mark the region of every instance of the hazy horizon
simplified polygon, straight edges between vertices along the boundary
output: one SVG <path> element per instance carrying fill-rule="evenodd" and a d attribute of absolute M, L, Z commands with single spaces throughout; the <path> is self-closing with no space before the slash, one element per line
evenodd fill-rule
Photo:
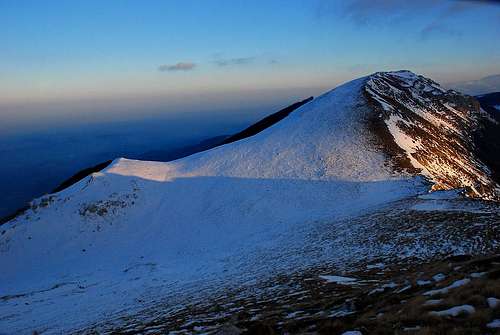
<path fill-rule="evenodd" d="M 341 83 L 376 71 L 408 69 L 445 84 L 477 80 L 483 77 L 500 73 L 500 45 L 494 42 L 500 31 L 500 7 L 496 1 L 442 1 L 426 0 L 413 3 L 390 0 L 369 1 L 365 0 L 337 1 L 314 0 L 310 1 L 206 1 L 201 4 L 196 1 L 150 1 L 146 3 L 126 1 L 76 1 L 24 2 L 22 6 L 13 1 L 0 1 L 0 37 L 3 42 L 0 58 L 0 114 L 4 132 L 32 124 L 43 124 L 48 118 L 52 122 L 92 123 L 113 120 L 140 118 L 144 115 L 175 114 L 219 109 L 231 114 L 239 104 L 269 105 L 271 99 L 275 105 L 306 95 L 331 89 Z M 270 92 L 279 96 L 274 98 L 261 92 Z"/>

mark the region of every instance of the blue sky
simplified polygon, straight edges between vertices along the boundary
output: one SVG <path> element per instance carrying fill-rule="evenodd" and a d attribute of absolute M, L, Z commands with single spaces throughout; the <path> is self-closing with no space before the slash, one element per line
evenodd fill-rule
<path fill-rule="evenodd" d="M 500 6 L 491 1 L 437 1 L 355 0 L 347 1 L 319 0 L 213 1 L 209 0 L 155 1 L 110 0 L 56 1 L 0 0 L 0 105 L 96 99 L 146 98 L 150 96 L 165 96 L 233 93 L 244 96 L 247 92 L 266 89 L 329 89 L 341 82 L 375 71 L 406 68 L 429 76 L 441 82 L 451 82 L 475 79 L 500 72 Z"/>

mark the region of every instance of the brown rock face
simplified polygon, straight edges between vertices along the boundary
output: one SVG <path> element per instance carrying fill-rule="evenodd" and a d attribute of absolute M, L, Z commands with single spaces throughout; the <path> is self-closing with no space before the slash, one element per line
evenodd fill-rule
<path fill-rule="evenodd" d="M 457 92 L 444 90 L 436 82 L 408 71 L 377 73 L 369 77 L 364 88 L 366 97 L 377 113 L 377 118 L 374 122 L 379 137 L 385 142 L 392 138 L 393 143 L 387 146 L 391 157 L 398 167 L 412 173 L 418 171 L 429 178 L 434 184 L 433 189 L 445 189 L 464 188 L 469 196 L 498 201 L 500 197 L 500 187 L 492 176 L 491 170 L 479 157 L 474 135 L 486 124 L 498 128 L 498 124 L 485 113 L 474 98 Z"/>

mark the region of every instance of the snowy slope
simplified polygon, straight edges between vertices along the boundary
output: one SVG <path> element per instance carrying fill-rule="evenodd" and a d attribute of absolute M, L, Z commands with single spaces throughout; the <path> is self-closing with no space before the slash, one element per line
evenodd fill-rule
<path fill-rule="evenodd" d="M 107 169 L 86 178 L 62 192 L 36 200 L 25 214 L 0 227 L 0 333 L 30 333 L 34 330 L 58 333 L 81 328 L 98 321 L 131 313 L 159 301 L 172 307 L 184 296 L 223 285 L 235 285 L 269 275 L 299 269 L 328 259 L 346 263 L 357 258 L 365 246 L 324 251 L 321 245 L 311 246 L 312 233 L 321 224 L 359 215 L 422 192 L 426 186 L 421 178 L 397 168 L 397 164 L 377 142 L 377 134 L 370 131 L 369 122 L 378 112 L 366 97 L 367 88 L 378 80 L 377 74 L 347 83 L 306 104 L 278 123 L 252 137 L 168 163 L 116 159 Z M 403 150 L 408 141 L 392 131 Z M 386 105 L 393 103 L 383 96 L 376 97 Z M 391 74 L 412 79 L 410 74 Z M 314 257 L 306 256 L 314 246 Z M 400 128 L 398 119 L 391 127 Z M 424 167 L 433 179 L 432 169 Z"/>

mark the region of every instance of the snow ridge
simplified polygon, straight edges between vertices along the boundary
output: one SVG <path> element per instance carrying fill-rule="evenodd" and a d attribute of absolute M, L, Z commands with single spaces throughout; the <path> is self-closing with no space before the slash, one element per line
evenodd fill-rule
<path fill-rule="evenodd" d="M 254 136 L 171 162 L 149 162 L 118 159 L 101 172 L 95 173 L 61 192 L 35 201 L 27 213 L 3 225 L 0 238 L 0 314 L 12 316 L 0 321 L 0 329 L 12 333 L 31 333 L 33 327 L 57 333 L 64 333 L 121 312 L 131 313 L 144 307 L 144 299 L 150 304 L 159 299 L 170 304 L 189 292 L 244 282 L 281 271 L 287 273 L 326 259 L 356 260 L 357 249 L 335 250 L 312 257 L 303 256 L 312 251 L 310 237 L 318 225 L 365 213 L 423 191 L 422 179 L 395 172 L 387 162 L 385 154 L 370 141 L 364 121 L 372 111 L 363 99 L 363 88 L 368 78 L 362 78 L 343 85 L 306 104 L 281 121 Z"/>

